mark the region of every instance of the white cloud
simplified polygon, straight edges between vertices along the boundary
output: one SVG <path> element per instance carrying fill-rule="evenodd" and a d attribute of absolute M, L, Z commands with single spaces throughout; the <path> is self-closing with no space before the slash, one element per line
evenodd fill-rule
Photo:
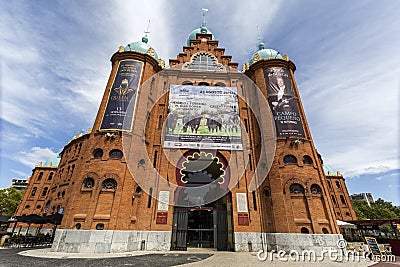
<path fill-rule="evenodd" d="M 47 148 L 33 147 L 28 151 L 20 151 L 15 158 L 15 160 L 31 168 L 35 168 L 33 167 L 40 162 L 44 162 L 48 159 L 58 153 L 54 152 L 52 148 Z"/>
<path fill-rule="evenodd" d="M 26 178 L 30 175 L 29 174 L 25 172 L 13 169 L 11 169 L 11 171 L 21 177 Z"/>

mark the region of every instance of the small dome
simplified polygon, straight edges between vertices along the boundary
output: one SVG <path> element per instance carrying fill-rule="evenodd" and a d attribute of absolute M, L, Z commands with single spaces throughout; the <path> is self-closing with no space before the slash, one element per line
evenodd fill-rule
<path fill-rule="evenodd" d="M 266 50 L 264 47 L 264 43 L 260 43 L 259 46 L 259 50 L 253 54 L 253 55 L 250 60 L 250 65 L 255 62 L 262 59 L 274 59 L 276 58 L 283 59 L 283 56 L 277 51 L 273 49 L 267 48 Z M 256 61 L 255 59 L 256 57 Z"/>
<path fill-rule="evenodd" d="M 189 35 L 187 41 L 187 46 L 190 46 L 190 40 L 196 40 L 196 37 L 197 33 L 206 34 L 211 34 L 212 36 L 212 40 L 215 40 L 215 38 L 211 31 L 210 31 L 204 26 L 201 27 L 192 31 Z"/>
<path fill-rule="evenodd" d="M 140 53 L 147 54 L 150 48 L 151 49 L 152 47 L 146 42 L 148 42 L 148 38 L 147 37 L 143 37 L 142 40 L 143 41 L 133 42 L 127 45 L 124 49 L 124 51 L 135 51 Z M 154 53 L 154 57 L 157 61 L 159 59 L 157 54 L 153 49 Z"/>
<path fill-rule="evenodd" d="M 325 175 L 330 176 L 338 176 L 339 172 L 338 172 L 334 170 L 330 167 L 328 165 L 322 164 L 323 170 Z"/>
<path fill-rule="evenodd" d="M 54 166 L 58 166 L 59 163 L 61 159 L 59 155 L 60 154 L 55 154 L 44 163 L 43 166 L 47 166 L 49 167 Z"/>

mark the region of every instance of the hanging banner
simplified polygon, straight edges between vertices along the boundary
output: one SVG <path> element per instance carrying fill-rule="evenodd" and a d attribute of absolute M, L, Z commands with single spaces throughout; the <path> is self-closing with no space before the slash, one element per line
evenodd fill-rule
<path fill-rule="evenodd" d="M 165 122 L 164 148 L 194 148 L 213 149 L 242 150 L 241 125 L 239 114 L 237 88 L 235 87 L 220 87 L 204 86 L 182 85 L 170 85 L 168 116 Z"/>
<path fill-rule="evenodd" d="M 123 60 L 119 62 L 118 70 L 111 88 L 102 122 L 100 130 L 119 130 L 130 131 L 132 126 L 134 111 L 136 104 L 137 92 L 142 72 L 143 62 L 127 59 L 129 60 Z M 128 105 L 133 98 L 133 105 Z"/>
<path fill-rule="evenodd" d="M 281 67 L 269 67 L 264 69 L 264 73 L 266 81 L 268 97 L 268 101 L 272 112 L 275 123 L 277 137 L 290 137 L 288 136 L 304 137 L 304 131 L 298 106 L 298 101 L 293 88 L 288 69 Z"/>

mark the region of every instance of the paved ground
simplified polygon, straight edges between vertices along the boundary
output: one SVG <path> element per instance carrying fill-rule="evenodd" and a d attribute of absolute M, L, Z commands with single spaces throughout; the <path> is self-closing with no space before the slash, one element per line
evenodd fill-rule
<path fill-rule="evenodd" d="M 204 267 L 213 266 L 220 267 L 227 266 L 231 267 L 236 266 L 287 266 L 321 266 L 362 267 L 366 266 L 381 267 L 400 267 L 400 257 L 396 257 L 396 262 L 392 263 L 379 263 L 369 262 L 362 259 L 358 262 L 337 262 L 333 261 L 328 258 L 320 262 L 298 261 L 291 260 L 287 257 L 283 259 L 285 261 L 280 260 L 275 256 L 271 262 L 270 257 L 265 261 L 260 261 L 257 257 L 256 253 L 236 252 L 219 252 L 211 250 L 205 250 L 191 249 L 186 252 L 176 252 L 172 251 L 162 252 L 155 252 L 143 251 L 109 254 L 90 254 L 58 253 L 50 252 L 49 248 L 41 249 L 18 248 L 0 249 L 0 267 L 13 267 L 18 266 L 25 267 L 37 267 L 56 266 L 54 267 L 75 266 L 91 267 L 98 266 L 104 267 L 131 266 L 181 266 L 199 266 Z"/>

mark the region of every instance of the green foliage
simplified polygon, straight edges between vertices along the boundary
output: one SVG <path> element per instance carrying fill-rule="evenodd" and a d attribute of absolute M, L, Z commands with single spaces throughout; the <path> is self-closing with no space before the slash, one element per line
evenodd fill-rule
<path fill-rule="evenodd" d="M 359 220 L 372 219 L 400 219 L 400 208 L 395 206 L 391 202 L 387 202 L 380 198 L 370 205 L 369 207 L 366 201 L 358 200 L 353 201 L 353 207 Z"/>
<path fill-rule="evenodd" d="M 23 194 L 19 191 L 14 188 L 8 188 L 4 189 L 0 189 L 0 214 L 8 216 L 10 216 L 14 214 L 22 198 Z"/>

